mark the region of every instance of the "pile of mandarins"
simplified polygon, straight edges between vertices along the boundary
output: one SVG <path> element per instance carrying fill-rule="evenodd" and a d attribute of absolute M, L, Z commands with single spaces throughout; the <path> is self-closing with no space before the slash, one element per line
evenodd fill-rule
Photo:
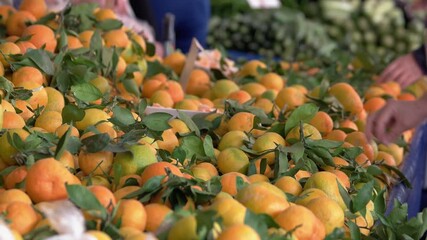
<path fill-rule="evenodd" d="M 406 101 L 414 100 L 421 95 L 420 88 L 414 87 L 418 92 L 402 91 L 396 83 L 372 85 L 362 98 L 349 83 L 339 82 L 325 88 L 308 89 L 302 85 L 287 86 L 285 77 L 271 70 L 261 61 L 250 61 L 243 65 L 235 76 L 213 82 L 211 71 L 204 69 L 193 69 L 185 90 L 174 78 L 181 75 L 186 58 L 182 53 L 176 52 L 164 58 L 147 54 L 149 46 L 141 36 L 121 25 L 112 10 L 96 8 L 91 5 L 77 5 L 59 14 L 49 13 L 44 0 L 24 0 L 18 9 L 8 6 L 0 6 L 0 23 L 5 35 L 0 44 L 1 106 L 0 171 L 0 228 L 14 239 L 45 239 L 59 234 L 75 239 L 287 239 L 323 239 L 327 236 L 353 237 L 354 226 L 364 235 L 370 235 L 376 217 L 374 205 L 396 178 L 393 169 L 404 161 L 404 149 L 397 144 L 383 145 L 367 140 L 364 130 L 367 115 L 380 109 L 386 102 L 384 96 Z M 164 113 L 148 115 L 143 113 L 147 104 L 186 110 L 217 109 L 215 113 L 202 113 L 192 119 L 184 114 L 174 117 Z M 73 29 L 67 28 L 67 16 L 74 16 L 78 27 Z M 413 130 L 404 133 L 403 138 L 408 144 L 413 134 Z M 253 78 L 249 83 L 239 84 L 234 80 L 249 77 Z M 83 14 L 91 25 L 83 28 Z M 316 100 L 321 100 L 329 106 L 323 109 Z"/>

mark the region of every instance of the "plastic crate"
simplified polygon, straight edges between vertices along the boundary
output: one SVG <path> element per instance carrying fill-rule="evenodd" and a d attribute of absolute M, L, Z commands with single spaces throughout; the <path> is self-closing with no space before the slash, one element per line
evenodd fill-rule
<path fill-rule="evenodd" d="M 389 201 L 387 212 L 389 213 L 393 207 L 393 203 L 395 199 L 399 200 L 402 203 L 408 203 L 408 217 L 410 218 L 415 216 L 420 211 L 421 203 L 421 197 L 426 174 L 426 169 L 427 153 L 426 149 L 427 145 L 427 123 L 418 128 L 411 144 L 409 153 L 405 157 L 401 170 L 409 180 L 413 188 L 406 188 L 403 183 L 395 185 L 390 192 Z"/>

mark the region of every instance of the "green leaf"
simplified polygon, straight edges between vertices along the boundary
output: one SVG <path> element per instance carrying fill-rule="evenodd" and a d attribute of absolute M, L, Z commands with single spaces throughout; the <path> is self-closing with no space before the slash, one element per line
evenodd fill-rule
<path fill-rule="evenodd" d="M 427 209 L 425 209 L 420 213 L 418 213 L 416 217 L 422 220 L 422 226 L 418 228 L 418 235 L 414 238 L 417 239 L 421 239 L 422 235 L 424 235 L 426 233 L 427 229 Z"/>
<path fill-rule="evenodd" d="M 284 123 L 277 123 L 275 124 L 274 124 L 266 131 L 270 132 L 274 132 L 281 135 L 284 133 L 285 125 Z"/>
<path fill-rule="evenodd" d="M 248 183 L 244 181 L 242 177 L 238 176 L 236 178 L 236 187 L 237 191 L 239 191 L 243 188 L 248 185 Z"/>
<path fill-rule="evenodd" d="M 338 141 L 334 141 L 325 139 L 317 140 L 313 140 L 309 138 L 305 140 L 306 145 L 312 147 L 318 147 L 325 148 L 327 149 L 340 147 L 344 142 Z"/>
<path fill-rule="evenodd" d="M 125 184 L 124 182 L 123 187 L 130 186 L 139 186 L 139 184 L 136 178 L 131 177 L 127 179 L 126 178 Z"/>
<path fill-rule="evenodd" d="M 125 198 L 132 198 L 145 195 L 145 194 L 150 193 L 154 193 L 162 189 L 162 182 L 165 177 L 165 176 L 161 175 L 163 176 L 156 176 L 149 179 L 140 189 L 125 196 Z M 146 202 L 141 199 L 139 200 L 143 202 Z"/>
<path fill-rule="evenodd" d="M 67 70 L 62 70 L 59 70 L 53 77 L 51 85 L 52 87 L 56 87 L 63 93 L 67 92 L 69 89 L 71 85 L 71 79 L 69 74 Z M 57 58 L 62 55 L 64 54 L 62 52 L 57 55 Z M 59 66 L 62 63 L 58 63 Z"/>
<path fill-rule="evenodd" d="M 98 88 L 97 88 L 93 85 L 89 83 L 79 83 L 81 84 L 74 85 L 70 88 L 75 97 L 82 101 L 87 102 L 95 101 L 96 100 L 102 98 L 102 94 Z"/>
<path fill-rule="evenodd" d="M 108 31 L 121 28 L 123 26 L 122 22 L 116 19 L 107 19 L 100 22 L 97 22 L 95 25 L 95 27 L 104 31 Z"/>
<path fill-rule="evenodd" d="M 384 167 L 388 170 L 398 175 L 398 176 L 405 186 L 412 189 L 412 186 L 410 182 L 402 172 L 396 167 L 385 164 L 378 164 L 383 167 Z"/>
<path fill-rule="evenodd" d="M 30 155 L 26 157 L 25 162 L 26 167 L 29 168 L 35 163 L 35 157 L 34 155 Z"/>
<path fill-rule="evenodd" d="M 121 80 L 126 90 L 127 91 L 132 94 L 136 96 L 139 96 L 140 94 L 139 88 L 135 81 L 133 79 L 129 78 L 125 78 Z"/>
<path fill-rule="evenodd" d="M 289 131 L 294 128 L 298 126 L 300 122 L 307 123 L 315 116 L 318 111 L 318 107 L 315 104 L 311 103 L 307 103 L 295 109 L 291 114 L 285 125 L 285 132 L 287 135 Z"/>
<path fill-rule="evenodd" d="M 394 225 L 400 224 L 403 222 L 407 221 L 408 207 L 407 203 L 401 204 L 398 199 L 394 199 L 394 202 L 393 209 L 389 215 L 387 217 L 390 222 Z"/>
<path fill-rule="evenodd" d="M 16 100 L 18 99 L 23 100 L 27 100 L 33 95 L 32 90 L 25 89 L 18 87 L 20 88 L 14 88 L 14 90 L 15 91 L 11 92 L 11 98 L 15 99 Z"/>
<path fill-rule="evenodd" d="M 35 49 L 29 49 L 24 56 L 32 60 L 38 68 L 46 74 L 49 75 L 53 75 L 55 71 L 55 68 L 52 61 L 45 50 L 39 49 L 33 50 Z"/>
<path fill-rule="evenodd" d="M 386 202 L 385 197 L 386 189 L 382 189 L 377 195 L 374 201 L 374 207 L 375 213 L 380 214 L 385 214 L 386 208 Z"/>
<path fill-rule="evenodd" d="M 111 140 L 109 135 L 106 133 L 99 133 L 101 134 L 96 134 L 86 138 L 82 140 L 82 143 L 85 147 L 86 145 L 86 151 L 90 153 L 94 153 L 102 151 L 107 147 L 110 141 Z"/>
<path fill-rule="evenodd" d="M 156 48 L 154 44 L 150 42 L 147 41 L 146 44 L 146 54 L 151 57 L 155 55 Z"/>
<path fill-rule="evenodd" d="M 288 161 L 287 154 L 286 150 L 282 150 L 280 147 L 275 150 L 275 157 L 274 174 L 275 178 L 276 178 L 283 175 L 288 169 L 289 165 Z"/>
<path fill-rule="evenodd" d="M 374 181 L 370 181 L 370 182 L 364 184 L 364 186 L 358 191 L 356 195 L 352 200 L 352 207 L 351 209 L 353 213 L 357 212 L 361 210 L 366 207 L 367 203 L 371 200 L 374 187 Z"/>
<path fill-rule="evenodd" d="M 68 40 L 67 35 L 64 28 L 59 29 L 60 37 L 58 41 L 58 44 L 57 49 L 59 49 L 61 51 L 65 50 L 65 47 L 68 46 Z"/>
<path fill-rule="evenodd" d="M 296 162 L 297 162 L 303 157 L 305 150 L 304 144 L 302 142 L 298 142 L 288 147 L 285 147 L 287 152 L 290 152 L 292 156 L 292 159 Z"/>
<path fill-rule="evenodd" d="M 344 236 L 345 236 L 345 232 L 343 228 L 335 228 L 332 233 L 328 234 L 324 240 L 332 240 L 345 239 Z"/>
<path fill-rule="evenodd" d="M 208 237 L 210 233 L 210 231 L 214 231 L 215 223 L 219 217 L 216 211 L 212 210 L 207 210 L 205 211 L 201 211 L 196 214 L 196 218 L 197 226 L 196 231 L 198 235 L 199 239 L 208 239 Z"/>
<path fill-rule="evenodd" d="M 200 131 L 207 130 L 205 131 L 213 130 L 213 123 L 210 121 L 206 120 L 205 115 L 201 114 L 196 114 L 196 115 L 192 117 L 192 119 L 197 126 Z"/>
<path fill-rule="evenodd" d="M 277 228 L 279 227 L 277 223 L 272 219 L 272 217 L 266 214 L 258 214 L 254 213 L 248 209 L 247 208 L 245 215 L 244 223 L 249 226 L 253 228 L 260 236 L 268 236 L 268 228 Z"/>
<path fill-rule="evenodd" d="M 113 164 L 113 169 L 114 181 L 114 185 L 117 186 L 119 185 L 121 177 L 123 176 L 123 170 L 121 164 L 120 164 L 116 162 L 116 163 Z"/>
<path fill-rule="evenodd" d="M 383 174 L 383 171 L 376 165 L 369 165 L 371 166 L 367 167 L 367 172 L 372 175 L 375 176 L 377 176 Z"/>
<path fill-rule="evenodd" d="M 112 239 L 122 239 L 122 235 L 119 229 L 114 225 L 110 222 L 107 222 L 102 230 Z"/>
<path fill-rule="evenodd" d="M 69 152 L 73 154 L 77 154 L 79 151 L 82 144 L 81 143 L 80 139 L 77 137 L 75 137 L 71 136 L 66 146 L 66 148 Z"/>
<path fill-rule="evenodd" d="M 183 163 L 185 160 L 187 156 L 186 151 L 180 146 L 178 147 L 176 147 L 173 151 L 171 157 L 174 159 L 178 160 L 178 162 Z"/>
<path fill-rule="evenodd" d="M 169 76 L 171 75 L 173 71 L 169 68 L 168 68 L 159 62 L 159 61 L 156 60 L 152 62 L 150 61 L 147 62 L 147 72 L 145 77 L 148 79 L 153 76 L 159 73 L 164 73 Z"/>
<path fill-rule="evenodd" d="M 359 240 L 361 239 L 361 235 L 359 227 L 353 222 L 351 221 L 347 221 L 347 223 L 346 223 L 349 228 L 350 232 L 351 239 L 354 240 Z"/>
<path fill-rule="evenodd" d="M 25 143 L 20 137 L 17 133 L 10 134 L 12 133 L 8 132 L 7 133 L 7 139 L 10 145 L 12 146 L 19 151 L 23 151 L 25 148 Z"/>
<path fill-rule="evenodd" d="M 52 20 L 53 20 L 57 17 L 57 13 L 53 12 L 52 12 L 38 19 L 34 24 L 40 24 L 47 25 L 47 23 L 51 21 Z"/>
<path fill-rule="evenodd" d="M 69 199 L 80 208 L 84 210 L 93 210 L 99 212 L 100 215 L 103 220 L 107 217 L 107 212 L 106 210 L 94 195 L 91 191 L 88 190 L 85 186 L 79 185 L 70 185 L 66 184 L 66 188 L 68 196 Z"/>
<path fill-rule="evenodd" d="M 79 121 L 83 119 L 85 115 L 85 111 L 84 110 L 77 107 L 77 106 L 70 104 L 68 104 L 63 108 L 62 113 L 63 122 L 66 123 L 70 123 Z"/>
<path fill-rule="evenodd" d="M 56 140 L 56 137 L 52 138 L 50 137 L 46 134 L 31 133 L 25 140 L 24 142 L 24 146 L 23 150 L 25 151 L 29 150 L 30 151 L 43 147 L 45 144 L 46 146 L 45 141 L 50 141 Z"/>
<path fill-rule="evenodd" d="M 206 157 L 207 156 L 212 159 L 215 159 L 215 154 L 212 139 L 210 135 L 206 135 L 203 141 L 203 146 Z"/>
<path fill-rule="evenodd" d="M 348 209 L 349 208 L 350 210 L 351 198 L 347 191 L 341 184 L 338 180 L 338 179 L 336 180 L 339 190 L 339 192 L 344 202 Z"/>
<path fill-rule="evenodd" d="M 198 136 L 200 136 L 200 131 L 197 126 L 191 118 L 186 114 L 181 111 L 178 110 L 178 115 L 179 119 L 180 119 L 188 126 L 190 130 L 196 134 Z"/>
<path fill-rule="evenodd" d="M 198 157 L 197 158 L 205 156 L 204 145 L 203 141 L 198 137 L 196 136 L 186 136 L 181 139 L 181 146 L 182 148 L 186 153 L 187 158 L 191 158 L 194 156 Z"/>
<path fill-rule="evenodd" d="M 148 129 L 155 131 L 163 131 L 168 129 L 171 128 L 168 122 L 172 115 L 167 113 L 163 113 L 159 112 L 160 113 L 153 113 L 144 117 L 142 120 L 142 123 L 146 125 Z"/>
<path fill-rule="evenodd" d="M 320 85 L 319 98 L 322 99 L 323 99 L 326 94 L 328 90 L 330 85 L 329 83 L 330 82 L 325 79 L 323 79 Z"/>
<path fill-rule="evenodd" d="M 147 100 L 148 99 L 142 98 L 139 103 L 137 107 L 137 111 L 139 116 L 141 117 L 143 116 L 148 105 Z"/>
<path fill-rule="evenodd" d="M 112 110 L 113 112 L 113 117 L 109 120 L 115 123 L 120 123 L 115 125 L 119 125 L 127 126 L 131 125 L 135 123 L 135 120 L 130 110 L 119 106 L 114 106 Z"/>
<path fill-rule="evenodd" d="M 64 14 L 63 20 L 64 26 L 65 28 L 73 31 L 82 32 L 86 30 L 92 29 L 93 27 L 94 20 L 90 19 L 90 15 L 94 13 L 82 12 L 78 12 L 76 11 L 82 10 L 81 5 L 76 5 L 71 7 L 71 11 L 67 12 L 69 13 Z M 78 9 L 80 10 L 75 10 Z"/>
<path fill-rule="evenodd" d="M 8 99 L 9 94 L 12 92 L 13 92 L 13 85 L 11 81 L 10 81 L 6 78 L 2 76 L 0 76 L 0 89 L 4 90 L 6 92 L 5 99 Z"/>
<path fill-rule="evenodd" d="M 95 30 L 91 38 L 90 43 L 90 48 L 95 51 L 100 51 L 102 48 L 102 38 L 99 29 Z"/>
<path fill-rule="evenodd" d="M 55 159 L 59 160 L 61 157 L 63 153 L 66 149 L 69 141 L 72 129 L 72 126 L 70 126 L 66 132 L 60 139 L 57 145 L 55 153 Z"/>
<path fill-rule="evenodd" d="M 355 160 L 357 156 L 359 156 L 362 152 L 363 154 L 363 149 L 360 147 L 351 147 L 349 148 L 345 148 L 344 150 L 344 154 L 345 158 L 352 160 Z"/>
<path fill-rule="evenodd" d="M 251 161 L 249 164 L 249 165 L 246 175 L 249 176 L 253 175 L 257 173 L 257 169 L 255 163 L 255 161 Z"/>

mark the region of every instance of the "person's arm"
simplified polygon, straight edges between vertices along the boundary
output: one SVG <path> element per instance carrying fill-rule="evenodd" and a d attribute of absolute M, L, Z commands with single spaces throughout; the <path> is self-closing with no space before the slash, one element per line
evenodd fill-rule
<path fill-rule="evenodd" d="M 405 131 L 417 127 L 427 119 L 427 94 L 415 101 L 397 101 L 393 99 L 389 100 L 385 106 L 380 110 L 369 115 L 366 124 L 366 135 L 369 140 L 373 139 L 374 137 L 385 144 L 391 143 Z"/>
<path fill-rule="evenodd" d="M 425 61 L 426 57 L 422 50 L 425 48 L 423 46 L 416 51 L 412 53 L 407 54 L 396 59 L 382 72 L 380 77 L 377 82 L 381 83 L 388 82 L 396 82 L 400 84 L 402 88 L 404 88 L 410 85 L 419 79 L 424 75 L 427 66 Z"/>

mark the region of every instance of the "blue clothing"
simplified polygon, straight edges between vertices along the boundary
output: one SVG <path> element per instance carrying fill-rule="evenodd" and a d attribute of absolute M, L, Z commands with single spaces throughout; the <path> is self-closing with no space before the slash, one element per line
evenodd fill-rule
<path fill-rule="evenodd" d="M 413 51 L 413 55 L 418 65 L 424 74 L 425 76 L 427 73 L 426 56 L 425 45 L 423 44 L 422 46 L 417 49 L 418 50 Z"/>
<path fill-rule="evenodd" d="M 154 26 L 156 33 L 156 40 L 162 40 L 163 19 L 166 13 L 171 13 L 175 15 L 176 48 L 184 52 L 188 52 L 193 36 L 204 46 L 206 46 L 206 39 L 208 32 L 208 27 L 210 16 L 210 0 L 150 0 L 150 6 L 153 13 L 155 22 Z"/>

